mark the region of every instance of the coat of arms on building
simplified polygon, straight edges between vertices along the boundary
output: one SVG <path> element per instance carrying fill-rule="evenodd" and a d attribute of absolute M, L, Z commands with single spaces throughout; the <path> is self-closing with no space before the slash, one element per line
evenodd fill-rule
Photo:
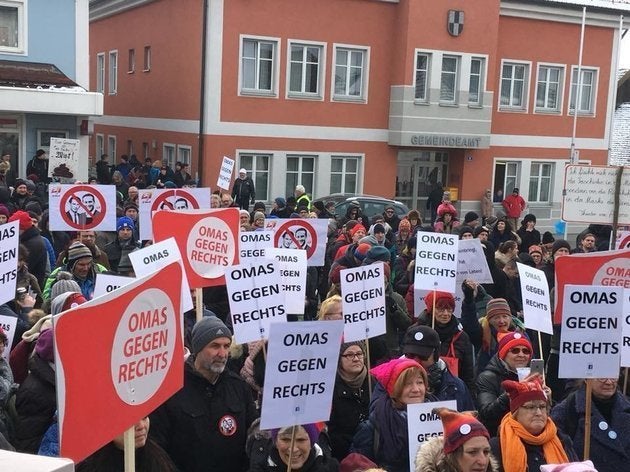
<path fill-rule="evenodd" d="M 460 35 L 463 31 L 464 25 L 464 12 L 455 10 L 449 10 L 447 16 L 447 30 L 449 34 L 456 37 Z"/>

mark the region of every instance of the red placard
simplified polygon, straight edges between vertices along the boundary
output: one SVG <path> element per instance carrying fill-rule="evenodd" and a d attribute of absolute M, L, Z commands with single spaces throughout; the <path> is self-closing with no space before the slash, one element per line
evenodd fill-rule
<path fill-rule="evenodd" d="M 182 272 L 178 262 L 166 266 L 160 271 L 140 279 L 111 293 L 65 312 L 54 318 L 56 378 L 59 415 L 61 455 L 79 462 L 154 410 L 182 387 L 184 357 L 181 310 L 180 305 Z"/>
<path fill-rule="evenodd" d="M 180 250 L 190 287 L 196 288 L 221 285 L 225 285 L 225 268 L 239 263 L 238 248 L 238 237 L 240 229 L 239 212 L 238 208 L 228 208 L 215 210 L 157 211 L 153 216 L 152 225 L 154 241 L 161 241 L 170 237 L 174 237 Z"/>

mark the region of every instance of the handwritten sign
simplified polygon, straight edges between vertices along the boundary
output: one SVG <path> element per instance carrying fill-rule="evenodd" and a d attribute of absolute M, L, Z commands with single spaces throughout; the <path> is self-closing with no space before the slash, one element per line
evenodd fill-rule
<path fill-rule="evenodd" d="M 234 169 L 235 161 L 224 155 L 221 165 L 219 176 L 217 182 L 217 186 L 225 190 L 228 190 L 230 186 L 232 174 Z"/>
<path fill-rule="evenodd" d="M 48 177 L 62 178 L 73 181 L 77 179 L 79 174 L 79 159 L 80 141 L 76 139 L 54 138 L 50 138 L 49 162 Z"/>
<path fill-rule="evenodd" d="M 0 286 L 2 286 L 2 290 L 0 294 L 0 304 L 14 299 L 16 290 L 19 240 L 19 221 L 4 224 L 0 226 Z"/>

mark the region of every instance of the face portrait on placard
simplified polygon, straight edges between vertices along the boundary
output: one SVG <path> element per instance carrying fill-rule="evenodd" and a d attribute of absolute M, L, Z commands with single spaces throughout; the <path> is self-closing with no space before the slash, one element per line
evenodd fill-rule
<path fill-rule="evenodd" d="M 90 217 L 95 215 L 101 212 L 101 205 L 99 200 L 98 200 L 93 193 L 80 191 L 73 194 L 67 201 L 65 205 L 64 211 L 71 215 L 83 215 Z"/>
<path fill-rule="evenodd" d="M 185 210 L 189 209 L 189 202 L 184 198 L 180 197 L 175 200 L 174 205 L 174 209 L 177 210 Z"/>
<path fill-rule="evenodd" d="M 295 237 L 298 243 L 300 249 L 306 249 L 310 246 L 308 243 L 308 234 L 305 228 L 299 228 L 295 230 Z"/>
<path fill-rule="evenodd" d="M 295 237 L 292 232 L 293 231 L 287 230 L 282 234 L 281 238 L 282 242 L 282 246 L 283 248 L 292 249 L 296 249 L 299 248 L 295 245 L 294 240 Z"/>

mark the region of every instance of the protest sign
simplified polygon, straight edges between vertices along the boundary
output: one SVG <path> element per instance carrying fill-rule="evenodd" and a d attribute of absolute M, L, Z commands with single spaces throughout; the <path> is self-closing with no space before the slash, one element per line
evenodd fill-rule
<path fill-rule="evenodd" d="M 354 268 L 340 270 L 341 283 L 342 303 L 344 318 L 344 341 L 349 342 L 365 339 L 385 334 L 386 330 L 386 320 L 384 264 L 382 262 Z"/>
<path fill-rule="evenodd" d="M 94 287 L 93 298 L 95 298 L 111 292 L 121 287 L 126 285 L 136 279 L 129 277 L 116 275 L 112 275 L 103 273 L 96 274 L 96 278 Z"/>
<path fill-rule="evenodd" d="M 3 471 L 17 471 L 40 472 L 74 472 L 75 468 L 73 462 L 68 459 L 20 453 L 4 450 L 0 450 L 0 463 Z"/>
<path fill-rule="evenodd" d="M 586 285 L 566 285 L 564 293 L 564 307 L 559 354 L 559 378 L 617 378 L 619 374 L 622 332 L 623 290 L 617 287 L 610 287 Z"/>
<path fill-rule="evenodd" d="M 182 308 L 183 312 L 193 309 L 194 307 L 190 293 L 190 287 L 185 272 L 185 267 L 177 244 L 174 238 L 170 238 L 129 253 L 129 258 L 132 264 L 136 277 L 140 277 L 148 275 L 159 270 L 167 264 L 173 262 L 178 262 L 184 274 L 182 278 L 181 291 Z"/>
<path fill-rule="evenodd" d="M 7 337 L 7 343 L 2 353 L 2 357 L 9 363 L 9 355 L 14 341 L 18 318 L 13 316 L 0 315 L 0 327 L 4 332 Z"/>
<path fill-rule="evenodd" d="M 192 210 L 176 212 L 158 212 L 153 215 L 153 233 L 156 241 L 174 237 L 184 260 L 184 265 L 189 284 L 193 288 L 198 288 L 221 285 L 225 284 L 225 272 L 228 267 L 239 263 L 238 244 L 238 237 L 240 229 L 238 208 L 229 208 L 213 210 Z"/>
<path fill-rule="evenodd" d="M 522 296 L 522 300 L 524 320 L 525 327 L 534 330 L 549 334 L 553 334 L 549 289 L 546 277 L 542 271 L 520 263 L 517 263 Z"/>
<path fill-rule="evenodd" d="M 16 294 L 19 238 L 19 221 L 14 221 L 0 226 L 0 286 L 2 286 L 0 293 L 0 305 L 14 299 Z"/>
<path fill-rule="evenodd" d="M 615 249 L 630 249 L 630 231 L 622 231 L 618 236 L 617 240 L 616 241 Z"/>
<path fill-rule="evenodd" d="M 430 402 L 407 405 L 407 417 L 409 445 L 409 460 L 410 472 L 415 472 L 415 459 L 419 448 L 425 443 L 435 437 L 443 436 L 443 425 L 439 416 L 431 411 L 436 408 L 448 408 L 457 412 L 457 403 L 454 399 L 448 401 Z"/>
<path fill-rule="evenodd" d="M 329 420 L 343 328 L 343 321 L 333 321 L 278 323 L 271 323 L 270 328 L 260 428 L 266 430 L 289 426 L 306 424 Z"/>
<path fill-rule="evenodd" d="M 285 296 L 281 289 L 280 272 L 274 260 L 263 259 L 258 263 L 249 263 L 228 267 L 225 276 L 230 308 L 233 329 L 235 338 L 238 343 L 257 341 L 269 338 L 269 324 L 279 322 L 286 322 Z"/>
<path fill-rule="evenodd" d="M 285 296 L 285 309 L 288 314 L 303 314 L 305 308 L 304 303 L 306 292 L 306 276 L 307 270 L 306 251 L 297 249 L 285 249 L 272 248 L 264 250 L 266 259 L 274 259 L 280 272 L 281 286 Z"/>
<path fill-rule="evenodd" d="M 50 184 L 49 189 L 49 202 L 50 212 L 49 229 L 55 231 L 79 231 L 83 230 L 116 231 L 116 188 L 112 185 L 72 185 Z"/>
<path fill-rule="evenodd" d="M 180 303 L 182 271 L 177 261 L 163 266 L 160 271 L 134 281 L 118 290 L 61 313 L 53 318 L 54 330 L 55 366 L 61 455 L 78 462 L 106 444 L 130 426 L 153 411 L 183 386 L 184 351 Z M 89 332 L 98 333 L 98 336 L 84 336 Z"/>
<path fill-rule="evenodd" d="M 217 182 L 218 187 L 225 190 L 229 190 L 231 182 L 231 179 L 235 163 L 235 161 L 227 156 L 223 156 L 220 171 Z"/>
<path fill-rule="evenodd" d="M 417 246 L 415 264 L 415 277 L 414 284 L 417 289 L 445 291 L 451 293 L 455 293 L 456 289 L 457 266 L 458 260 L 458 238 L 456 235 L 432 233 L 419 232 L 417 235 Z"/>
<path fill-rule="evenodd" d="M 327 239 L 328 223 L 328 219 L 310 219 L 295 218 L 291 219 L 265 219 L 265 229 L 271 229 L 275 232 L 274 241 L 275 248 L 294 249 L 304 249 L 307 254 L 307 266 L 323 266 L 324 262 Z"/>
<path fill-rule="evenodd" d="M 265 257 L 265 251 L 270 248 L 274 248 L 273 231 L 248 231 L 239 233 L 239 248 L 240 262 L 254 261 L 263 257 Z"/>
<path fill-rule="evenodd" d="M 48 171 L 48 177 L 72 180 L 86 180 L 84 176 L 79 176 L 79 161 L 80 141 L 76 139 L 57 138 L 51 137 L 50 141 Z"/>
<path fill-rule="evenodd" d="M 462 288 L 462 283 L 467 279 L 472 279 L 479 283 L 493 283 L 492 277 L 481 243 L 480 239 L 471 239 L 467 240 L 459 240 L 458 247 L 458 257 L 457 272 L 454 297 L 455 299 L 455 308 L 454 313 L 458 318 L 461 313 L 463 300 L 464 296 Z M 423 296 L 429 292 L 424 290 Z"/>
<path fill-rule="evenodd" d="M 622 322 L 622 339 L 621 362 L 621 367 L 630 367 L 630 289 L 626 289 L 623 294 L 624 300 Z"/>
<path fill-rule="evenodd" d="M 564 288 L 566 284 L 585 285 L 598 285 L 625 288 L 630 288 L 630 249 L 561 256 L 554 261 L 555 270 L 555 287 L 557 292 L 555 297 L 554 324 L 561 324 L 563 312 Z"/>

